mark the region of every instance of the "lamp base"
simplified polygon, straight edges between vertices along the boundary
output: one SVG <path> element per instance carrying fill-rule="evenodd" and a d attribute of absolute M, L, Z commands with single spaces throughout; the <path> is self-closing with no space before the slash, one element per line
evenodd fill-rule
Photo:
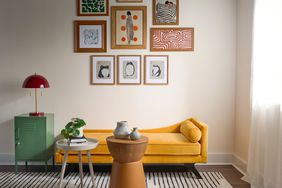
<path fill-rule="evenodd" d="M 30 111 L 29 116 L 44 116 L 44 112 L 31 112 Z"/>

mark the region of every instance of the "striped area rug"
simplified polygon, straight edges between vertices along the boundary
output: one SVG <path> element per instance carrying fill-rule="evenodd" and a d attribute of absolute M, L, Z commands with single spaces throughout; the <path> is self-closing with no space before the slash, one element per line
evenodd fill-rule
<path fill-rule="evenodd" d="M 204 179 L 197 179 L 192 173 L 188 172 L 145 172 L 146 178 L 147 188 L 212 188 L 230 188 L 232 187 L 225 179 L 220 172 L 199 172 Z M 0 172 L 0 188 L 57 188 L 59 183 L 60 173 L 56 172 L 43 173 L 31 172 L 21 172 L 17 174 L 13 172 Z M 80 183 L 79 174 L 76 172 L 72 172 L 67 175 L 64 180 L 63 185 L 64 188 L 78 188 Z M 108 188 L 110 178 L 110 174 L 106 172 L 96 172 L 95 175 L 96 180 L 97 188 Z M 92 184 L 91 179 L 89 173 L 84 173 L 84 188 L 91 188 Z"/>

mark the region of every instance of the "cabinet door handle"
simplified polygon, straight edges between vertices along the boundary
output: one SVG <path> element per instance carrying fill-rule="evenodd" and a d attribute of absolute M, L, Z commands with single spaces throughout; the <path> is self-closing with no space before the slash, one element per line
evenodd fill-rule
<path fill-rule="evenodd" d="M 19 128 L 16 128 L 16 139 L 19 139 L 20 135 L 19 132 Z"/>

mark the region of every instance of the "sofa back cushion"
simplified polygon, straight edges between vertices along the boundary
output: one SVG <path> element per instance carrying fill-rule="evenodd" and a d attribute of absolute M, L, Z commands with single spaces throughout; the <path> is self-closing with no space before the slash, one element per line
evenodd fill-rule
<path fill-rule="evenodd" d="M 180 126 L 180 131 L 190 142 L 195 143 L 200 141 L 202 134 L 201 135 L 201 130 L 195 125 L 190 121 L 188 120 L 183 122 L 182 122 Z"/>

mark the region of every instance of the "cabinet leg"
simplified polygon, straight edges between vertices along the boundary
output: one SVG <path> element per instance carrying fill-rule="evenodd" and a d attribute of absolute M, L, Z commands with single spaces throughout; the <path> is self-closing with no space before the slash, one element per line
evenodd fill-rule
<path fill-rule="evenodd" d="M 93 182 L 93 187 L 96 188 L 95 180 L 93 166 L 91 158 L 91 154 L 89 149 L 87 152 L 87 153 L 89 168 L 91 176 L 92 184 Z"/>
<path fill-rule="evenodd" d="M 61 171 L 61 175 L 60 180 L 59 188 L 62 188 L 62 186 L 65 170 L 67 161 L 68 153 L 66 150 L 64 153 L 64 159 Z"/>
<path fill-rule="evenodd" d="M 25 168 L 27 172 L 28 167 L 28 163 L 29 162 L 25 161 Z"/>
<path fill-rule="evenodd" d="M 17 175 L 18 171 L 18 163 L 16 159 L 15 161 L 15 172 Z"/>
<path fill-rule="evenodd" d="M 45 161 L 45 173 L 47 173 L 47 161 Z"/>
<path fill-rule="evenodd" d="M 79 187 L 83 188 L 83 171 L 82 160 L 82 156 L 81 151 L 78 152 L 79 156 L 79 170 L 80 174 L 81 186 Z"/>
<path fill-rule="evenodd" d="M 53 154 L 52 159 L 52 166 L 54 172 L 55 170 L 55 158 Z"/>

